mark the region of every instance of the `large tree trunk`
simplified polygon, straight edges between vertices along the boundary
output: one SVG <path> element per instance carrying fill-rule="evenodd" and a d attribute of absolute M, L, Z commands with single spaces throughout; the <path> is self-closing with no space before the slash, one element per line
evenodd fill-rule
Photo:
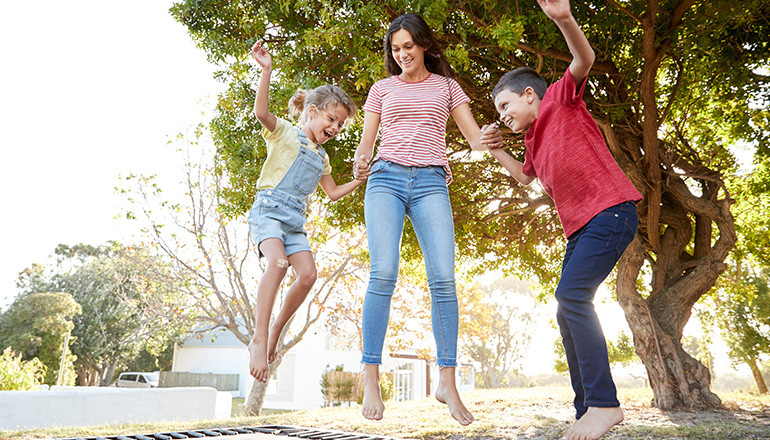
<path fill-rule="evenodd" d="M 641 296 L 635 284 L 645 257 L 644 250 L 638 238 L 631 243 L 618 265 L 617 291 L 618 301 L 623 309 L 634 338 L 635 351 L 646 367 L 650 385 L 654 392 L 653 405 L 661 409 L 718 407 L 722 402 L 710 389 L 711 376 L 709 370 L 702 364 L 684 351 L 681 344 L 681 335 L 672 335 L 666 329 L 669 325 L 664 326 L 660 324 L 662 314 L 649 306 L 648 301 Z"/>
<path fill-rule="evenodd" d="M 624 311 L 634 338 L 635 350 L 645 366 L 654 395 L 653 405 L 662 409 L 719 407 L 722 401 L 710 390 L 711 375 L 707 367 L 684 351 L 681 344 L 683 330 L 698 299 L 710 290 L 726 267 L 724 262 L 736 240 L 734 220 L 729 210 L 731 201 L 719 174 L 707 168 L 695 154 L 687 156 L 688 160 L 681 160 L 681 155 L 671 150 L 672 146 L 662 143 L 657 153 L 664 181 L 659 205 L 652 209 L 648 197 L 655 186 L 639 169 L 628 165 L 641 162 L 642 143 L 630 133 L 615 130 L 609 122 L 600 122 L 611 151 L 630 179 L 645 196 L 647 202 L 639 206 L 639 233 L 619 262 L 616 288 L 618 301 Z M 701 194 L 696 196 L 688 183 L 698 184 Z M 648 278 L 649 284 L 643 287 L 641 283 Z M 641 277 L 645 262 L 649 266 Z M 714 225 L 718 230 L 718 234 L 713 233 Z"/>

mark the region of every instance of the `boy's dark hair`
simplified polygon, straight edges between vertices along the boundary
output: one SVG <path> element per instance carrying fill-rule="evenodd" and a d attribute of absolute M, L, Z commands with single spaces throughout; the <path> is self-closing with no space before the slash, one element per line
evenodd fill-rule
<path fill-rule="evenodd" d="M 526 67 L 519 67 L 503 75 L 494 88 L 492 92 L 492 100 L 503 90 L 508 90 L 518 95 L 522 95 L 527 87 L 531 87 L 536 93 L 541 100 L 542 100 L 547 88 L 547 84 L 543 78 L 533 69 Z"/>
<path fill-rule="evenodd" d="M 392 35 L 399 30 L 404 29 L 410 33 L 414 42 L 425 50 L 424 62 L 426 67 L 429 72 L 441 75 L 447 77 L 454 77 L 454 71 L 444 55 L 443 50 L 434 33 L 421 16 L 415 13 L 407 13 L 399 16 L 391 23 L 383 41 L 383 45 L 385 56 L 385 67 L 388 75 L 399 75 L 402 70 L 393 57 L 391 47 L 392 39 Z"/>

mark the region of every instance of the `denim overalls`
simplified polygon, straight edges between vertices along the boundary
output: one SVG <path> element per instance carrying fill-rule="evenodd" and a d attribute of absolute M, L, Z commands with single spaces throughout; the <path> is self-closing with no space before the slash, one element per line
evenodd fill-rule
<path fill-rule="evenodd" d="M 318 154 L 309 148 L 306 135 L 297 129 L 300 146 L 297 157 L 283 178 L 275 188 L 259 190 L 249 214 L 248 220 L 252 241 L 258 246 L 260 242 L 268 238 L 279 238 L 284 244 L 285 251 L 287 256 L 300 251 L 311 250 L 304 225 L 306 221 L 306 209 L 311 196 L 318 185 L 324 170 L 324 159 L 326 154 L 321 146 L 317 146 Z"/>

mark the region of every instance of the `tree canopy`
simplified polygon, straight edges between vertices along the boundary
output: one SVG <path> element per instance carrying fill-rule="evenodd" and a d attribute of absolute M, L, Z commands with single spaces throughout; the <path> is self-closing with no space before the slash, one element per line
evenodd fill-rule
<path fill-rule="evenodd" d="M 572 3 L 572 12 L 596 51 L 596 61 L 588 78 L 584 98 L 618 163 L 642 194 L 639 234 L 618 266 L 617 295 L 633 333 L 636 352 L 647 367 L 657 406 L 665 408 L 719 405 L 719 399 L 710 390 L 710 375 L 705 367 L 681 348 L 682 331 L 695 304 L 715 283 L 736 240 L 735 223 L 730 209 L 733 199 L 725 182 L 738 168 L 731 148 L 741 143 L 767 155 L 770 42 L 770 4 L 763 0 L 697 2 L 693 0 L 641 1 L 598 0 Z M 271 111 L 284 115 L 285 101 L 295 88 L 337 83 L 362 105 L 369 87 L 384 76 L 382 38 L 390 21 L 404 12 L 420 12 L 437 34 L 479 121 L 491 122 L 495 117 L 489 98 L 490 89 L 504 72 L 524 64 L 533 67 L 551 83 L 564 73 L 571 57 L 562 37 L 534 1 L 321 0 L 314 2 L 283 0 L 267 2 L 188 0 L 175 3 L 170 11 L 221 70 L 218 75 L 229 87 L 220 97 L 216 115 L 210 124 L 219 153 L 218 165 L 230 178 L 222 188 L 226 212 L 233 217 L 247 211 L 266 152 L 251 111 L 255 67 L 247 60 L 249 46 L 264 38 L 278 72 L 271 87 Z M 455 179 L 450 186 L 459 255 L 466 259 L 486 258 L 478 270 L 496 267 L 547 286 L 557 278 L 564 241 L 552 200 L 536 185 L 522 188 L 486 155 L 473 154 L 451 121 L 448 128 L 448 152 Z M 360 124 L 328 144 L 335 177 L 350 174 L 351 155 L 360 134 Z M 363 223 L 362 190 L 330 208 L 336 226 L 344 229 Z M 522 136 L 507 135 L 509 152 L 523 158 Z M 417 257 L 414 235 L 405 234 L 406 256 Z"/>

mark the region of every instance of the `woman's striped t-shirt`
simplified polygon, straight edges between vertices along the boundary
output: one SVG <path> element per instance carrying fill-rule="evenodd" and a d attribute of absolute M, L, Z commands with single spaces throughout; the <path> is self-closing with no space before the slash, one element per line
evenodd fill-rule
<path fill-rule="evenodd" d="M 460 105 L 471 101 L 454 79 L 431 73 L 427 78 L 419 82 L 406 82 L 397 76 L 392 76 L 379 81 L 372 86 L 363 109 L 380 115 L 380 142 L 375 159 L 383 159 L 407 166 L 418 166 L 437 165 L 445 168 L 448 182 L 452 181 L 449 167 L 446 154 L 446 125 L 450 112 Z"/>

